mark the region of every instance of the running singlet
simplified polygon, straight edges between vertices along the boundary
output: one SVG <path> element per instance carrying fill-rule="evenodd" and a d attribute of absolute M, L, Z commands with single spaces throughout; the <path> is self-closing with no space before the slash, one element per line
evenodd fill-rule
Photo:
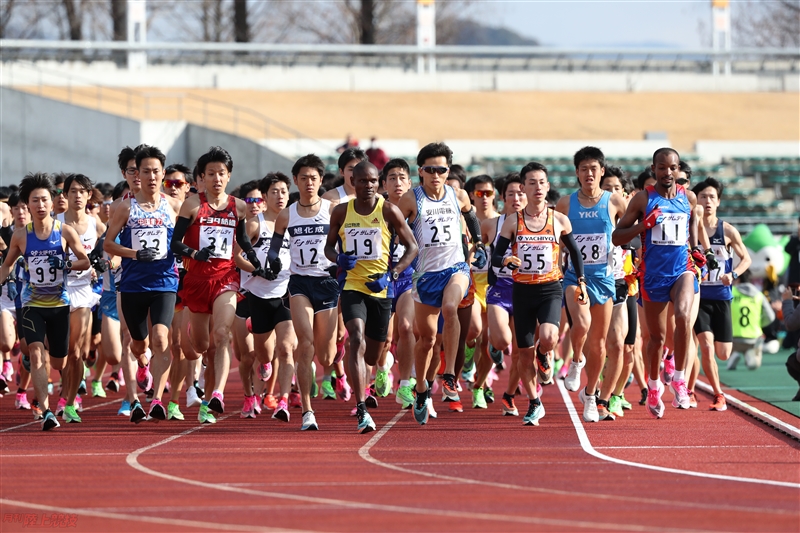
<path fill-rule="evenodd" d="M 511 286 L 513 280 L 512 271 L 505 267 L 499 268 L 492 266 L 492 270 L 496 279 L 493 285 L 496 286 Z M 497 218 L 496 234 L 492 246 L 492 250 L 496 247 L 500 236 L 500 232 L 505 221 L 507 215 L 503 214 Z M 513 255 L 512 247 L 509 247 L 506 251 L 503 259 L 504 259 Z"/>
<path fill-rule="evenodd" d="M 461 210 L 454 189 L 448 185 L 444 185 L 444 197 L 440 200 L 432 200 L 426 194 L 421 185 L 413 189 L 416 198 L 417 214 L 412 226 L 419 248 L 417 259 L 417 273 L 438 272 L 466 261 L 461 243 Z"/>
<path fill-rule="evenodd" d="M 151 212 L 144 211 L 134 197 L 130 197 L 130 211 L 129 218 L 119 237 L 120 245 L 137 251 L 146 248 L 155 248 L 159 253 L 156 260 L 147 262 L 122 257 L 122 272 L 118 292 L 128 293 L 145 292 L 178 292 L 178 274 L 175 259 L 170 247 L 174 224 L 169 212 L 169 205 L 163 195 L 159 198 L 159 204 L 155 211 Z"/>
<path fill-rule="evenodd" d="M 277 276 L 275 280 L 270 281 L 258 276 L 251 276 L 247 279 L 242 287 L 253 295 L 263 299 L 283 298 L 287 291 L 290 273 L 288 269 L 283 268 Z M 258 258 L 262 265 L 267 265 L 267 257 L 272 236 L 274 232 L 268 229 L 267 225 L 262 213 L 258 213 L 259 229 L 259 233 L 258 240 L 253 246 L 257 253 Z M 291 259 L 290 254 L 290 244 L 288 240 L 284 239 L 279 254 L 279 258 L 283 266 L 290 264 Z"/>
<path fill-rule="evenodd" d="M 310 218 L 300 216 L 297 211 L 299 201 L 289 205 L 289 221 L 287 227 L 287 231 L 290 237 L 291 265 L 290 270 L 291 274 L 316 277 L 326 277 L 330 275 L 328 270 L 333 264 L 325 257 L 324 248 L 330 226 L 330 216 L 331 202 L 326 199 L 320 198 L 320 208 L 317 214 Z"/>
<path fill-rule="evenodd" d="M 378 297 L 386 297 L 386 289 L 375 294 L 367 288 L 365 284 L 387 273 L 389 266 L 391 235 L 388 225 L 383 216 L 383 208 L 385 200 L 382 196 L 378 196 L 375 207 L 372 212 L 366 215 L 361 215 L 356 212 L 353 201 L 348 202 L 344 222 L 339 230 L 339 236 L 341 249 L 347 252 L 353 252 L 358 260 L 355 267 L 347 272 L 344 290 L 352 290 Z"/>
<path fill-rule="evenodd" d="M 335 189 L 339 195 L 339 203 L 344 203 L 350 201 L 354 196 L 349 195 L 346 191 L 344 185 L 340 185 Z"/>
<path fill-rule="evenodd" d="M 95 217 L 89 216 L 86 232 L 79 237 L 84 250 L 87 255 L 94 249 L 98 237 L 97 232 L 97 223 Z M 68 274 L 68 283 L 71 288 L 75 289 L 90 285 L 92 278 L 92 267 L 83 271 L 70 271 Z M 62 212 L 55 217 L 63 224 L 66 225 L 65 216 Z M 69 261 L 77 261 L 77 256 L 70 250 L 69 257 Z"/>
<path fill-rule="evenodd" d="M 25 262 L 24 283 L 21 299 L 22 307 L 34 307 L 53 308 L 69 305 L 69 298 L 66 285 L 65 272 L 50 266 L 48 257 L 56 256 L 66 261 L 67 259 L 62 240 L 62 222 L 54 220 L 50 236 L 43 240 L 37 237 L 32 222 L 27 224 L 26 249 L 23 255 Z"/>
<path fill-rule="evenodd" d="M 732 271 L 732 255 L 730 251 L 730 247 L 725 245 L 724 228 L 724 222 L 718 219 L 718 224 L 715 233 L 709 237 L 711 246 L 719 265 L 716 269 L 709 269 L 708 274 L 708 278 L 701 283 L 700 290 L 701 299 L 722 300 L 730 300 L 733 298 L 732 287 L 723 285 L 720 276 Z"/>
<path fill-rule="evenodd" d="M 512 246 L 512 253 L 522 261 L 521 266 L 513 271 L 513 281 L 517 283 L 530 284 L 541 284 L 561 280 L 563 276 L 559 264 L 560 247 L 554 231 L 554 208 L 547 207 L 547 220 L 543 228 L 537 231 L 530 230 L 525 223 L 523 212 L 517 213 L 517 223 L 516 236 Z"/>
<path fill-rule="evenodd" d="M 613 260 L 611 236 L 615 226 L 609 214 L 611 199 L 611 193 L 605 190 L 595 206 L 587 208 L 580 204 L 578 192 L 573 193 L 570 198 L 569 212 L 568 217 L 572 225 L 574 238 L 582 256 L 584 267 L 584 274 L 586 278 L 606 278 L 612 274 L 613 266 Z M 570 273 L 575 274 L 574 267 L 571 262 L 567 269 Z"/>
<path fill-rule="evenodd" d="M 651 228 L 645 230 L 642 240 L 642 258 L 640 269 L 646 278 L 675 278 L 688 271 L 693 271 L 688 242 L 691 208 L 683 186 L 677 184 L 675 197 L 671 199 L 665 198 L 658 194 L 653 186 L 646 187 L 648 198 L 645 216 L 657 208 L 661 209 L 663 216 L 662 222 Z"/>
<path fill-rule="evenodd" d="M 633 263 L 632 250 L 629 248 L 624 248 L 620 246 L 614 246 L 612 251 L 613 263 L 613 276 L 615 280 L 621 280 L 627 275 L 633 272 Z"/>
<path fill-rule="evenodd" d="M 187 230 L 184 241 L 187 246 L 196 250 L 200 250 L 209 246 L 214 249 L 209 262 L 197 261 L 186 257 L 186 265 L 187 275 L 200 276 L 207 278 L 217 278 L 227 275 L 235 269 L 233 254 L 236 227 L 238 220 L 236 205 L 236 199 L 228 194 L 228 201 L 224 209 L 218 211 L 212 208 L 208 203 L 205 193 L 200 193 L 199 198 L 201 202 L 195 219 Z"/>

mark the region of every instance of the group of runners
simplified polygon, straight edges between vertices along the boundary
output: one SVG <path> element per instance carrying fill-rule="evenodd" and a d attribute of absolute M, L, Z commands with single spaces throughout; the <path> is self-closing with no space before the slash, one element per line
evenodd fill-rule
<path fill-rule="evenodd" d="M 716 217 L 724 187 L 712 178 L 691 184 L 691 171 L 673 148 L 661 148 L 635 184 L 596 147 L 584 147 L 574 155 L 578 191 L 555 200 L 546 167 L 534 161 L 498 181 L 484 175 L 467 180 L 452 164 L 452 152 L 444 143 L 431 143 L 418 153 L 419 185 L 414 186 L 407 161 L 393 158 L 379 171 L 358 148 L 347 148 L 339 157 L 340 186 L 324 192 L 325 164 L 313 153 L 295 161 L 291 178 L 277 171 L 226 193 L 233 170 L 233 159 L 223 148 L 213 147 L 191 168 L 166 164 L 166 157 L 156 146 L 125 147 L 117 157 L 122 179 L 102 212 L 92 205 L 93 182 L 82 174 L 67 175 L 59 185 L 47 174 L 28 174 L 8 200 L 8 225 L 0 231 L 3 243 L 0 349 L 5 360 L 1 378 L 13 387 L 12 354 L 19 353 L 16 408 L 31 409 L 45 430 L 81 421 L 81 394 L 125 391 L 119 414 L 134 421 L 183 419 L 180 400 L 205 424 L 225 412 L 225 390 L 234 354 L 245 393 L 240 417 L 253 418 L 267 409 L 277 421 L 290 422 L 292 408 L 302 412 L 301 430 L 319 430 L 312 401 L 353 399 L 358 433 L 376 430 L 369 411 L 390 394 L 423 425 L 437 416 L 433 396 L 439 388 L 449 411 L 464 411 L 461 394 L 472 394 L 472 408 L 484 409 L 496 401 L 491 386 L 499 370 L 508 371 L 508 383 L 499 402 L 502 415 L 520 416 L 515 397 L 524 393 L 529 398 L 522 423 L 537 426 L 545 415 L 541 388 L 563 378 L 566 389 L 578 393 L 586 423 L 616 419 L 633 407 L 623 393 L 634 378 L 641 392 L 639 403 L 656 419 L 665 415 L 663 396 L 668 385 L 676 409 L 698 407 L 693 390 L 701 363 L 715 395 L 711 410 L 726 410 L 715 361 L 729 358 L 733 339 L 731 312 L 732 286 L 751 262 L 737 229 Z M 29 403 L 26 390 L 32 379 L 36 399 Z M 60 392 L 49 380 L 60 371 Z"/>

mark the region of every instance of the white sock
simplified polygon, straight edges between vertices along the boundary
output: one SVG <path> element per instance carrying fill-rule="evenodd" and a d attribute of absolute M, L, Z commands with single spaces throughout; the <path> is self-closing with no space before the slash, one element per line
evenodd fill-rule
<path fill-rule="evenodd" d="M 674 374 L 674 378 L 673 379 L 677 381 L 682 381 L 685 379 L 684 376 L 685 371 L 681 370 L 676 370 Z"/>
<path fill-rule="evenodd" d="M 410 386 L 410 380 L 401 380 L 400 383 L 400 387 Z"/>
<path fill-rule="evenodd" d="M 149 363 L 152 357 L 152 353 L 150 349 L 148 348 L 147 348 L 144 354 L 148 362 Z"/>
<path fill-rule="evenodd" d="M 394 364 L 394 357 L 392 353 L 388 351 L 385 360 L 385 364 L 386 365 L 382 366 L 379 365 L 380 370 L 387 371 L 391 369 Z"/>
<path fill-rule="evenodd" d="M 652 390 L 653 390 L 657 389 L 660 382 L 660 380 L 656 380 L 648 379 L 648 388 Z"/>

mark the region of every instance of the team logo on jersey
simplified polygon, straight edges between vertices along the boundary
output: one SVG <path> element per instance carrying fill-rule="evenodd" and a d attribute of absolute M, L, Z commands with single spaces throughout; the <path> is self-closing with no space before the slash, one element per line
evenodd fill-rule
<path fill-rule="evenodd" d="M 581 219 L 595 218 L 599 218 L 599 211 L 587 211 L 589 212 L 583 211 L 585 212 L 579 212 L 579 215 Z"/>
<path fill-rule="evenodd" d="M 376 216 L 371 222 L 373 224 L 377 224 L 379 221 Z"/>

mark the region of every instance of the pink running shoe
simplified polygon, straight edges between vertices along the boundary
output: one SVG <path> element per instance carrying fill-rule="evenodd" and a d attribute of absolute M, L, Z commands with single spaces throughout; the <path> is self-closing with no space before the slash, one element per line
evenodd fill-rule
<path fill-rule="evenodd" d="M 336 345 L 337 350 L 334 361 L 336 364 L 342 361 L 344 357 L 346 352 L 345 347 L 347 344 L 349 338 L 349 334 L 346 330 L 341 343 L 337 342 Z"/>
<path fill-rule="evenodd" d="M 690 407 L 691 399 L 686 384 L 684 380 L 673 380 L 670 384 L 670 388 L 674 395 L 672 403 L 673 407 L 681 409 L 689 409 Z"/>
<path fill-rule="evenodd" d="M 78 412 L 82 412 L 83 408 L 82 399 L 80 395 L 76 395 L 74 403 L 75 407 Z"/>
<path fill-rule="evenodd" d="M 675 361 L 674 354 L 670 354 L 665 356 L 664 361 L 664 367 L 662 373 L 662 378 L 665 383 L 669 384 L 672 382 L 675 371 Z"/>
<path fill-rule="evenodd" d="M 289 407 L 294 408 L 302 408 L 302 403 L 300 394 L 297 392 L 291 392 L 288 397 L 289 401 Z M 280 407 L 280 401 L 279 404 Z"/>
<path fill-rule="evenodd" d="M 496 371 L 494 367 L 492 367 L 488 375 L 487 375 L 485 387 L 487 387 L 491 388 L 493 383 L 494 382 L 498 380 L 499 380 L 499 376 Z"/>
<path fill-rule="evenodd" d="M 119 387 L 121 387 L 125 386 L 125 382 L 124 375 L 121 369 L 120 370 L 117 374 L 117 379 Z"/>
<path fill-rule="evenodd" d="M 558 379 L 564 380 L 568 374 L 569 368 L 569 364 L 565 362 L 561 367 L 557 375 Z"/>
<path fill-rule="evenodd" d="M 285 399 L 282 398 L 278 401 L 277 406 L 272 415 L 272 418 L 286 422 L 289 422 L 290 416 L 287 403 Z"/>
<path fill-rule="evenodd" d="M 223 394 L 217 391 L 214 391 L 208 404 L 208 408 L 216 413 L 220 414 L 224 414 L 224 405 Z"/>
<path fill-rule="evenodd" d="M 355 407 L 351 410 L 350 415 L 351 416 L 356 416 L 358 411 L 357 407 Z"/>
<path fill-rule="evenodd" d="M 646 404 L 647 410 L 652 417 L 656 419 L 663 417 L 665 407 L 661 398 L 664 391 L 664 385 L 659 381 L 656 389 L 648 388 L 648 392 Z"/>
<path fill-rule="evenodd" d="M 346 402 L 350 399 L 352 394 L 352 390 L 348 383 L 347 384 L 346 375 L 335 378 L 335 390 L 339 398 Z"/>
<path fill-rule="evenodd" d="M 240 418 L 251 418 L 255 420 L 256 416 L 254 407 L 256 402 L 256 398 L 253 394 L 253 396 L 245 396 L 242 410 L 240 414 Z"/>
<path fill-rule="evenodd" d="M 10 360 L 8 361 L 4 361 L 3 365 L 2 374 L 4 375 L 7 382 L 11 382 L 14 374 L 13 366 Z"/>
<path fill-rule="evenodd" d="M 141 390 L 146 391 L 151 390 L 153 383 L 153 378 L 149 370 L 149 364 L 144 367 L 138 367 L 136 375 L 137 384 Z"/>
<path fill-rule="evenodd" d="M 66 399 L 62 397 L 63 398 L 59 398 L 59 400 L 57 404 L 55 415 L 57 416 L 61 416 L 62 415 L 67 404 Z"/>
<path fill-rule="evenodd" d="M 542 388 L 541 384 L 537 382 L 536 390 L 537 394 L 537 397 L 541 397 L 542 392 Z"/>
<path fill-rule="evenodd" d="M 260 415 L 262 411 L 261 404 L 261 398 L 255 395 L 254 410 L 256 414 L 256 415 Z"/>
<path fill-rule="evenodd" d="M 24 391 L 23 393 L 17 393 L 15 401 L 15 408 L 22 410 L 30 410 L 31 406 L 28 401 L 27 395 Z"/>

